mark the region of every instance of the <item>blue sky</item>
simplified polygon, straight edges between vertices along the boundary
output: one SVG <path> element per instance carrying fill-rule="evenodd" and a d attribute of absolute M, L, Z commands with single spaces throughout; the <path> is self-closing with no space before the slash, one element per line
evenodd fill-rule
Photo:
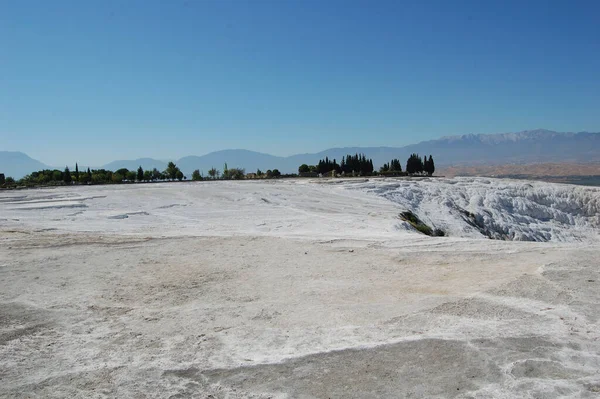
<path fill-rule="evenodd" d="M 198 1 L 188 0 L 54 1 L 0 0 L 0 150 L 20 150 L 51 165 L 79 162 L 96 166 L 116 159 L 147 157 L 166 159 L 230 148 L 243 148 L 280 155 L 317 151 L 334 146 L 398 146 L 451 134 L 508 132 L 542 127 L 562 131 L 600 131 L 600 2 L 596 1 L 364 1 Z"/>

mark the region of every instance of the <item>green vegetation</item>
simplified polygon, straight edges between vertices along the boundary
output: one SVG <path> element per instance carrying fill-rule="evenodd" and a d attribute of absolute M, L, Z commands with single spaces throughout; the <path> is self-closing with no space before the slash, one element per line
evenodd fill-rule
<path fill-rule="evenodd" d="M 326 176 L 371 176 L 375 175 L 388 176 L 425 175 L 431 176 L 435 171 L 435 166 L 432 156 L 422 158 L 417 154 L 412 154 L 407 161 L 406 172 L 403 171 L 400 160 L 395 158 L 381 166 L 378 172 L 374 171 L 372 159 L 368 159 L 364 154 L 345 155 L 338 165 L 336 159 L 331 160 L 327 157 L 319 161 L 318 165 L 311 165 L 303 164 L 299 166 L 298 171 L 299 175 L 305 177 L 313 177 L 317 175 Z"/>
<path fill-rule="evenodd" d="M 244 178 L 245 178 L 245 169 L 235 168 L 227 168 L 227 164 L 225 164 L 224 170 L 222 176 L 223 179 L 230 180 L 240 180 Z"/>
<path fill-rule="evenodd" d="M 193 171 L 192 176 L 192 181 L 199 181 L 203 180 L 202 177 L 201 173 L 200 173 L 199 169 L 197 169 Z"/>
<path fill-rule="evenodd" d="M 433 229 L 429 226 L 422 222 L 415 214 L 410 211 L 404 211 L 398 216 L 403 220 L 407 222 L 417 230 L 423 234 L 430 236 L 446 236 L 445 232 L 440 229 Z"/>
<path fill-rule="evenodd" d="M 286 177 L 349 176 L 378 176 L 433 175 L 435 168 L 432 156 L 422 158 L 417 154 L 412 154 L 407 161 L 406 171 L 402 171 L 399 159 L 393 159 L 381 167 L 379 172 L 374 171 L 372 159 L 368 159 L 364 154 L 344 155 L 339 165 L 336 159 L 331 160 L 327 157 L 319 161 L 317 165 L 301 164 L 298 169 L 298 174 L 283 174 L 277 169 L 268 170 L 264 172 L 259 169 L 254 173 L 246 173 L 244 168 L 229 168 L 225 162 L 222 173 L 214 167 L 209 170 L 205 178 L 197 168 L 192 174 L 192 181 L 212 180 L 223 179 L 229 180 L 254 179 L 269 179 Z M 182 181 L 188 179 L 174 162 L 169 162 L 166 169 L 162 172 L 156 169 L 144 171 L 140 165 L 135 171 L 122 168 L 114 171 L 99 169 L 80 171 L 77 162 L 73 174 L 67 166 L 64 171 L 47 169 L 34 172 L 17 181 L 11 177 L 0 174 L 0 188 L 28 187 L 62 185 L 112 184 L 152 182 L 161 181 Z"/>
<path fill-rule="evenodd" d="M 432 156 L 430 155 L 428 160 L 426 156 L 421 159 L 418 154 L 413 153 L 407 161 L 406 170 L 408 174 L 426 174 L 430 176 L 435 172 L 435 165 Z"/>
<path fill-rule="evenodd" d="M 310 173 L 315 174 L 319 174 L 323 176 L 335 176 L 339 175 L 346 176 L 369 176 L 373 174 L 373 164 L 372 159 L 367 159 L 364 154 L 350 155 L 343 156 L 341 162 L 338 164 L 336 159 L 331 160 L 327 157 L 319 161 L 318 165 L 311 166 L 304 164 L 299 167 L 299 174 L 305 174 Z"/>
<path fill-rule="evenodd" d="M 64 171 L 56 170 L 41 170 L 30 174 L 17 181 L 8 176 L 0 185 L 3 188 L 44 186 L 83 184 L 114 184 L 140 182 L 160 181 L 171 180 L 182 180 L 186 178 L 176 165 L 171 161 L 168 168 L 163 172 L 158 171 L 156 168 L 151 171 L 144 171 L 141 165 L 137 170 L 130 170 L 123 168 L 113 171 L 102 169 L 96 169 L 92 170 L 88 167 L 84 173 L 79 171 L 78 163 L 76 163 L 75 170 L 72 174 L 69 167 L 65 167 Z"/>
<path fill-rule="evenodd" d="M 70 184 L 72 181 L 71 175 L 68 167 L 66 167 L 64 172 L 63 175 L 63 179 L 65 183 L 66 184 Z"/>
<path fill-rule="evenodd" d="M 387 172 L 402 172 L 401 162 L 397 159 L 393 159 L 388 163 L 384 164 L 380 169 L 381 174 L 382 173 Z"/>

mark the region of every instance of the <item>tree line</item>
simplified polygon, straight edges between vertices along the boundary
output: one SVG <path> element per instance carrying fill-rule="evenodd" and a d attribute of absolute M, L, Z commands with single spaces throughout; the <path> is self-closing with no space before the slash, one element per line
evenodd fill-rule
<path fill-rule="evenodd" d="M 139 182 L 148 182 L 181 181 L 188 179 L 174 162 L 169 162 L 166 169 L 161 171 L 155 168 L 151 170 L 144 170 L 141 165 L 135 170 L 129 170 L 123 167 L 115 171 L 103 169 L 89 169 L 80 171 L 77 162 L 73 171 L 67 166 L 64 170 L 52 169 L 47 169 L 33 172 L 18 180 L 0 173 L 0 187 L 7 188 L 18 186 L 30 187 L 44 185 L 98 184 L 115 184 Z M 205 176 L 197 168 L 192 174 L 192 181 L 211 180 L 237 180 L 246 178 L 250 176 L 261 178 L 277 178 L 282 176 L 278 169 L 269 170 L 262 172 L 259 168 L 256 173 L 247 175 L 244 168 L 228 168 L 226 162 L 222 171 L 212 167 Z"/>
<path fill-rule="evenodd" d="M 55 169 L 53 170 L 47 169 L 34 172 L 17 181 L 13 179 L 7 178 L 5 184 L 11 183 L 25 186 L 40 185 L 54 185 L 80 183 L 81 184 L 107 184 L 131 182 L 178 180 L 180 181 L 186 179 L 183 173 L 173 162 L 169 162 L 167 168 L 162 172 L 156 169 L 144 171 L 141 166 L 136 170 L 130 170 L 123 168 L 114 171 L 103 169 L 89 169 L 80 171 L 77 162 L 73 172 L 67 166 L 63 171 Z"/>
<path fill-rule="evenodd" d="M 372 159 L 368 159 L 364 154 L 347 154 L 349 155 L 343 156 L 339 164 L 338 164 L 336 159 L 331 160 L 327 157 L 318 161 L 318 165 L 312 165 L 302 164 L 298 169 L 300 176 L 308 174 L 327 175 L 338 174 L 351 175 L 372 175 L 373 171 L 373 164 Z"/>
<path fill-rule="evenodd" d="M 422 159 L 418 154 L 414 153 L 409 156 L 406 165 L 406 171 L 402 172 L 402 168 L 399 159 L 393 159 L 388 163 L 384 164 L 380 169 L 380 174 L 398 174 L 403 173 L 409 175 L 425 174 L 431 176 L 435 171 L 435 163 L 431 154 L 428 159 L 425 155 Z"/>
<path fill-rule="evenodd" d="M 411 154 L 406 163 L 406 170 L 404 173 L 399 159 L 394 159 L 380 167 L 379 172 L 374 170 L 372 159 L 367 158 L 364 154 L 349 155 L 343 156 L 339 165 L 335 159 L 331 160 L 327 157 L 320 160 L 317 165 L 312 165 L 302 164 L 298 169 L 299 176 L 322 175 L 365 176 L 382 175 L 387 176 L 420 175 L 425 174 L 431 176 L 435 171 L 435 165 L 432 156 L 420 158 L 419 154 Z"/>
<path fill-rule="evenodd" d="M 295 175 L 282 175 L 278 169 L 268 170 L 264 172 L 259 169 L 254 173 L 246 173 L 245 168 L 229 168 L 226 162 L 221 171 L 213 167 L 209 170 L 206 176 L 197 168 L 192 174 L 192 181 L 213 180 L 238 180 L 250 178 L 267 178 L 292 177 Z"/>
<path fill-rule="evenodd" d="M 242 168 L 231 168 L 225 163 L 221 171 L 213 167 L 205 175 L 198 169 L 194 170 L 191 177 L 191 181 L 214 180 L 236 180 L 252 178 L 306 177 L 317 176 L 366 176 L 381 175 L 385 176 L 420 175 L 434 175 L 435 165 L 432 156 L 422 158 L 417 154 L 411 154 L 407 161 L 405 171 L 403 171 L 399 159 L 394 159 L 380 167 L 378 172 L 374 170 L 372 159 L 368 158 L 363 153 L 343 156 L 339 164 L 336 159 L 323 158 L 315 165 L 302 164 L 298 169 L 298 174 L 291 174 L 283 175 L 278 169 L 268 170 L 264 172 L 259 169 L 254 173 L 248 173 Z M 17 181 L 0 173 L 0 187 L 51 185 L 88 184 L 114 184 L 138 182 L 177 181 L 187 180 L 187 177 L 174 162 L 169 162 L 166 169 L 161 171 L 155 168 L 151 170 L 145 170 L 140 166 L 135 170 L 130 170 L 123 168 L 114 171 L 103 169 L 88 169 L 80 171 L 77 162 L 73 172 L 67 166 L 63 171 L 46 169 L 34 172 Z"/>

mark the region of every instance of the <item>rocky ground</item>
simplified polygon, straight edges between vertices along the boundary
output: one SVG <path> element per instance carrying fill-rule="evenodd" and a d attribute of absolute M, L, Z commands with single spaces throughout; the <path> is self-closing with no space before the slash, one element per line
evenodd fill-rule
<path fill-rule="evenodd" d="M 600 396 L 600 274 L 598 248 L 594 242 L 532 243 L 453 237 L 434 238 L 397 230 L 390 218 L 398 209 L 369 194 L 345 193 L 311 184 L 298 192 L 280 185 L 191 185 L 184 197 L 158 201 L 179 185 L 158 185 L 154 188 L 98 189 L 73 193 L 66 189 L 29 191 L 26 198 L 4 193 L 0 204 L 0 397 L 70 397 L 326 398 L 369 397 L 546 398 L 594 398 Z M 197 209 L 193 221 L 180 219 L 187 208 Z M 344 225 L 344 233 L 335 238 L 335 225 Z M 192 231 L 191 222 L 205 224 Z M 305 202 L 313 195 L 319 203 Z M 248 217 L 248 206 L 257 211 Z"/>

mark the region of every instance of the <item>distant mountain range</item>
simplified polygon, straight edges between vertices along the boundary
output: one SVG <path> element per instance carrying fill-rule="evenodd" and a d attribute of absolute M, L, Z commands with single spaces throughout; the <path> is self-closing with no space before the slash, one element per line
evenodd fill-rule
<path fill-rule="evenodd" d="M 225 162 L 230 167 L 245 168 L 247 172 L 260 170 L 278 169 L 283 173 L 296 172 L 299 164 L 315 164 L 326 156 L 339 162 L 345 154 L 364 153 L 372 159 L 376 168 L 394 158 L 398 158 L 404 163 L 410 154 L 414 152 L 424 155 L 432 154 L 437 166 L 495 164 L 493 165 L 550 162 L 556 163 L 565 162 L 575 163 L 600 162 L 600 133 L 581 132 L 577 133 L 564 133 L 541 129 L 515 133 L 466 135 L 445 137 L 402 147 L 358 147 L 332 148 L 316 153 L 300 154 L 287 157 L 282 157 L 246 150 L 226 150 L 214 152 L 201 156 L 188 156 L 174 161 L 186 175 L 190 176 L 193 170 L 198 169 L 206 173 L 212 167 L 222 169 Z M 33 171 L 50 167 L 19 152 L 0 152 L 0 173 L 18 178 Z M 165 162 L 149 158 L 115 161 L 101 167 L 112 170 L 121 168 L 136 169 L 141 165 L 144 170 L 155 168 L 163 170 L 167 167 Z"/>

